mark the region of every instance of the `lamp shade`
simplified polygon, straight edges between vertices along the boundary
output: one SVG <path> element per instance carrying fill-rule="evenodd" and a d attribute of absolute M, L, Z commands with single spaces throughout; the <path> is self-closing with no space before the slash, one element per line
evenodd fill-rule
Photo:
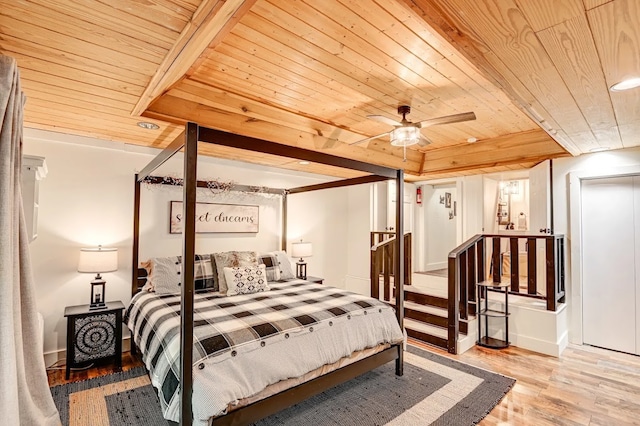
<path fill-rule="evenodd" d="M 99 273 L 116 271 L 118 265 L 117 248 L 104 248 L 100 246 L 96 248 L 81 248 L 78 266 L 78 272 L 95 273 Z"/>
<path fill-rule="evenodd" d="M 309 242 L 304 242 L 300 242 L 292 243 L 292 254 L 291 252 L 292 257 L 298 258 L 311 257 L 312 255 L 312 244 Z"/>

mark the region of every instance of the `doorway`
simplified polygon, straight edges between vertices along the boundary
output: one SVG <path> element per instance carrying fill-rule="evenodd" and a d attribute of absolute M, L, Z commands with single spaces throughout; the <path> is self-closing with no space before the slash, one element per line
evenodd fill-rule
<path fill-rule="evenodd" d="M 448 255 L 457 245 L 458 219 L 459 209 L 458 192 L 455 183 L 451 184 L 431 185 L 423 185 L 423 201 L 424 215 L 422 219 L 424 223 L 424 261 L 420 266 L 420 272 L 446 277 Z"/>
<path fill-rule="evenodd" d="M 581 192 L 582 286 L 583 294 L 582 313 L 583 343 L 633 354 L 640 354 L 640 176 L 622 176 L 585 180 L 581 180 Z"/>

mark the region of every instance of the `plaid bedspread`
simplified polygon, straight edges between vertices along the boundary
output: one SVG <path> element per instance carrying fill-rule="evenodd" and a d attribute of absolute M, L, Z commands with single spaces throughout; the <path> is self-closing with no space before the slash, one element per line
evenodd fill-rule
<path fill-rule="evenodd" d="M 361 320 L 368 315 L 367 322 L 371 322 L 370 330 L 364 331 L 370 341 L 369 333 L 381 334 L 373 338 L 378 343 L 395 343 L 402 340 L 402 333 L 396 321 L 394 330 L 383 330 L 393 327 L 376 325 L 376 321 L 384 314 L 387 325 L 394 314 L 392 308 L 378 300 L 332 287 L 296 280 L 283 283 L 270 283 L 271 291 L 245 295 L 223 297 L 216 293 L 196 293 L 194 304 L 194 320 L 193 371 L 195 383 L 196 376 L 222 362 L 242 357 L 244 353 L 260 358 L 260 351 L 271 345 L 292 342 L 298 337 L 322 330 L 345 328 Z M 125 320 L 150 372 L 152 381 L 157 388 L 165 417 L 170 418 L 176 413 L 171 407 L 179 405 L 178 388 L 180 365 L 179 353 L 180 295 L 158 295 L 143 292 L 135 295 L 125 313 Z M 233 401 L 220 401 L 220 406 L 224 406 Z M 351 348 L 348 353 L 365 348 Z M 359 317 L 358 321 L 350 321 L 353 317 Z M 359 340 L 349 336 L 347 340 Z M 309 348 L 315 352 L 319 348 Z"/>

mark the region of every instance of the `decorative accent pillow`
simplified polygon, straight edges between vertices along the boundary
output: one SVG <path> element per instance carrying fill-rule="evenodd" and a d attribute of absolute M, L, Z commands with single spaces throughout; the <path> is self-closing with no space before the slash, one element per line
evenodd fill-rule
<path fill-rule="evenodd" d="M 266 276 L 265 265 L 261 264 L 259 265 L 235 267 L 224 267 L 224 274 L 228 288 L 227 292 L 227 296 L 243 294 L 248 294 L 267 291 L 270 290 Z"/>
<path fill-rule="evenodd" d="M 278 260 L 280 267 L 280 280 L 296 279 L 296 277 L 292 267 L 290 259 L 285 251 L 277 251 L 270 253 L 276 256 Z"/>
<path fill-rule="evenodd" d="M 225 277 L 224 268 L 227 267 L 256 266 L 258 265 L 256 252 L 250 251 L 231 251 L 227 252 L 214 253 L 212 257 L 215 261 L 217 273 L 219 290 L 222 294 L 227 293 L 227 285 Z"/>
<path fill-rule="evenodd" d="M 152 265 L 151 274 L 149 277 L 153 290 L 158 294 L 174 294 L 180 292 L 181 280 L 181 262 L 176 255 L 171 257 L 153 258 L 151 260 Z"/>
<path fill-rule="evenodd" d="M 144 268 L 146 271 L 146 281 L 142 288 L 139 291 L 152 292 L 154 291 L 154 287 L 152 282 L 151 279 L 153 268 L 153 263 L 150 259 L 146 261 L 140 263 L 140 268 Z"/>
<path fill-rule="evenodd" d="M 194 289 L 197 290 L 209 289 L 217 292 L 216 283 L 213 276 L 215 276 L 212 261 L 211 254 L 199 255 L 195 254 L 194 277 Z M 181 263 L 181 256 L 177 256 L 178 259 Z"/>
<path fill-rule="evenodd" d="M 266 254 L 259 254 L 258 259 L 259 263 L 265 266 L 266 273 L 266 277 L 269 282 L 275 282 L 280 281 L 280 267 L 278 259 L 273 253 L 268 253 Z"/>

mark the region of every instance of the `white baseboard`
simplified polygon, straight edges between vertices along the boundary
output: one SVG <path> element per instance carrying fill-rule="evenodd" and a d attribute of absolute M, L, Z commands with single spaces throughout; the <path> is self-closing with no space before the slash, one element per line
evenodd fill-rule
<path fill-rule="evenodd" d="M 568 344 L 567 333 L 557 342 L 546 341 L 526 336 L 510 334 L 510 340 L 512 345 L 517 347 L 552 356 L 559 357 Z"/>

